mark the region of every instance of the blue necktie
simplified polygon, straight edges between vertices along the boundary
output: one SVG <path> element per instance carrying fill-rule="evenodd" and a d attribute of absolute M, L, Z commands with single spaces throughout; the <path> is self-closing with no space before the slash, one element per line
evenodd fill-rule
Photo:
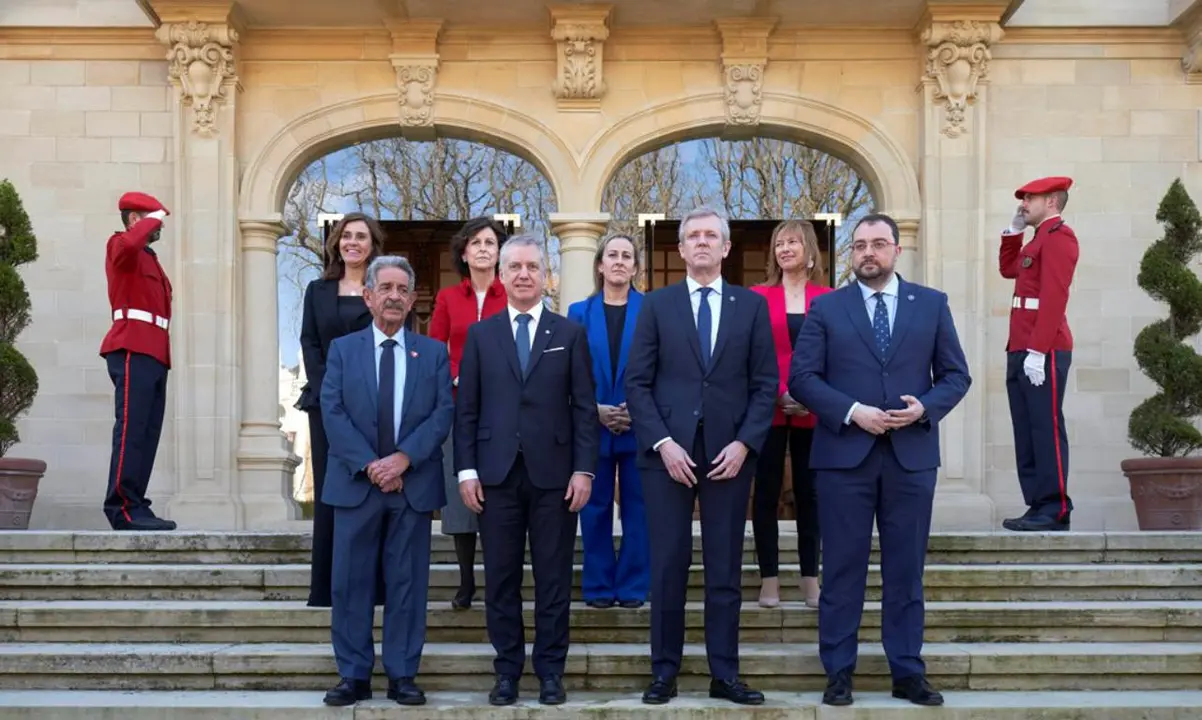
<path fill-rule="evenodd" d="M 712 313 L 708 301 L 708 296 L 713 290 L 708 287 L 699 288 L 700 296 L 700 301 L 698 310 L 697 327 L 699 338 L 703 365 L 708 368 L 710 363 L 712 350 L 711 343 Z"/>
<path fill-rule="evenodd" d="M 876 305 L 873 318 L 873 328 L 875 337 L 881 354 L 886 354 L 890 344 L 891 336 L 888 319 L 888 314 L 885 302 L 885 298 L 883 292 L 876 292 L 873 296 L 876 300 Z"/>
<path fill-rule="evenodd" d="M 529 362 L 531 346 L 530 338 L 529 323 L 532 319 L 531 315 L 523 313 L 517 316 L 518 325 L 515 340 L 519 363 L 524 378 L 525 376 Z"/>
<path fill-rule="evenodd" d="M 396 438 L 397 432 L 394 426 L 395 382 L 395 361 L 394 348 L 398 343 L 392 339 L 387 339 L 381 343 L 382 349 L 379 371 L 379 394 L 377 426 L 377 449 L 379 457 L 385 457 L 396 452 Z"/>

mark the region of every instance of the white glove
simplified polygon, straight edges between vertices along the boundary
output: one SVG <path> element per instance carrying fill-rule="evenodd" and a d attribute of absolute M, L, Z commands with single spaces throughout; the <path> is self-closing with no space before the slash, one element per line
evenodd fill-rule
<path fill-rule="evenodd" d="M 147 213 L 146 217 L 151 218 L 157 219 L 161 221 L 165 218 L 167 213 L 162 210 L 158 210 Z"/>
<path fill-rule="evenodd" d="M 1024 233 L 1026 226 L 1025 216 L 1021 203 L 1017 209 L 1008 229 L 1008 234 L 1015 234 Z"/>
<path fill-rule="evenodd" d="M 1023 364 L 1023 369 L 1030 382 L 1035 386 L 1041 386 L 1045 380 L 1045 354 L 1036 351 L 1029 350 Z"/>

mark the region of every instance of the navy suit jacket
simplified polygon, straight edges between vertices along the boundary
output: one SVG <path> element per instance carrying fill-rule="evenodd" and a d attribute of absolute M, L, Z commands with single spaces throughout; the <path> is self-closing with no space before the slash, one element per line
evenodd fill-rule
<path fill-rule="evenodd" d="M 380 457 L 376 448 L 378 387 L 373 330 L 369 327 L 336 339 L 330 345 L 320 399 L 322 416 L 330 450 L 322 500 L 333 507 L 357 507 L 367 498 L 371 482 L 363 468 Z M 418 512 L 432 512 L 446 505 L 442 460 L 442 445 L 452 430 L 454 411 L 449 359 L 445 344 L 407 330 L 404 334 L 406 367 L 401 420 L 397 438 L 397 450 L 409 456 L 410 467 L 403 475 L 403 492 L 410 506 Z"/>
<path fill-rule="evenodd" d="M 469 326 L 459 369 L 459 382 L 455 404 L 454 471 L 475 469 L 483 486 L 496 486 L 505 481 L 521 449 L 531 483 L 541 489 L 566 489 L 573 473 L 595 474 L 598 457 L 599 432 L 592 367 L 584 328 L 544 307 L 534 335 L 527 373 L 522 377 L 508 307 L 500 312 Z"/>
<path fill-rule="evenodd" d="M 593 378 L 596 384 L 596 403 L 617 406 L 626 401 L 625 380 L 627 363 L 638 315 L 643 301 L 643 294 L 631 288 L 628 296 L 625 319 L 617 363 L 617 371 L 615 376 L 610 349 L 609 335 L 603 298 L 598 294 L 572 304 L 569 308 L 567 317 L 585 327 L 592 361 Z M 633 428 L 618 436 L 601 424 L 598 416 L 600 439 L 599 456 L 604 457 L 638 452 Z"/>
<path fill-rule="evenodd" d="M 900 465 L 910 472 L 939 468 L 940 462 L 938 423 L 964 398 L 972 382 L 957 334 L 945 293 L 905 281 L 899 277 L 897 307 L 888 352 L 880 354 L 859 283 L 853 283 L 815 299 L 795 344 L 788 386 L 790 395 L 818 416 L 809 464 L 815 469 L 852 469 L 863 463 L 877 438 L 853 423 L 843 423 L 854 402 L 887 410 L 905 408 L 901 395 L 914 395 L 925 407 L 925 418 L 889 434 Z"/>
<path fill-rule="evenodd" d="M 753 454 L 758 454 L 767 438 L 776 405 L 779 376 L 767 304 L 762 295 L 724 281 L 718 332 L 708 369 L 702 366 L 698 334 L 686 280 L 651 292 L 644 298 L 627 362 L 626 379 L 627 404 L 639 447 L 638 464 L 663 470 L 663 463 L 654 445 L 669 436 L 691 455 L 699 420 L 704 416 L 705 448 L 711 458 L 737 439 Z M 748 460 L 743 468 L 754 468 L 754 460 Z"/>

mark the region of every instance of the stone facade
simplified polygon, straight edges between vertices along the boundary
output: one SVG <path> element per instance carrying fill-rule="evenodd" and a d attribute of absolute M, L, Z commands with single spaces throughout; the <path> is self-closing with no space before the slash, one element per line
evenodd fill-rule
<path fill-rule="evenodd" d="M 876 208 L 895 215 L 902 229 L 902 274 L 948 291 L 975 380 L 970 396 L 942 428 L 945 458 L 936 514 L 937 529 L 989 529 L 1020 505 L 1003 375 L 1009 284 L 996 274 L 998 235 L 1014 211 L 1013 188 L 1038 175 L 1067 174 L 1078 179 L 1065 215 L 1083 242 L 1069 314 L 1078 343 L 1066 402 L 1077 528 L 1128 529 L 1136 523 L 1118 461 L 1132 453 L 1126 442 L 1126 413 L 1153 390 L 1130 356 L 1134 333 L 1163 312 L 1134 284 L 1140 253 L 1161 232 L 1153 218 L 1160 196 L 1176 176 L 1202 201 L 1199 123 L 1198 3 L 1163 0 L 1163 17 L 1087 6 L 1067 18 L 1043 2 L 913 0 L 917 25 L 813 27 L 793 18 L 703 18 L 686 25 L 623 24 L 622 8 L 567 6 L 544 9 L 541 24 L 496 28 L 449 20 L 381 18 L 371 27 L 267 27 L 249 22 L 243 14 L 270 2 L 147 1 L 158 21 L 135 22 L 124 9 L 110 27 L 79 9 L 50 12 L 19 0 L 10 26 L 0 28 L 0 173 L 20 188 L 41 242 L 42 259 L 27 270 L 35 317 L 21 344 L 42 377 L 42 392 L 21 427 L 24 441 L 12 454 L 50 461 L 33 522 L 42 527 L 98 528 L 112 422 L 112 389 L 96 350 L 107 327 L 102 247 L 117 223 L 116 196 L 132 187 L 159 195 L 174 212 L 164 232 L 163 259 L 178 290 L 172 334 L 179 366 L 172 374 L 166 426 L 151 491 L 163 513 L 192 528 L 279 527 L 299 518 L 290 490 L 297 461 L 279 426 L 276 256 L 284 195 L 298 171 L 319 156 L 355 141 L 392 135 L 460 137 L 494 144 L 526 157 L 544 172 L 558 199 L 551 225 L 562 241 L 560 287 L 564 306 L 589 292 L 592 251 L 609 218 L 598 210 L 606 181 L 628 158 L 666 144 L 694 137 L 768 135 L 799 141 L 849 160 L 872 185 Z"/>

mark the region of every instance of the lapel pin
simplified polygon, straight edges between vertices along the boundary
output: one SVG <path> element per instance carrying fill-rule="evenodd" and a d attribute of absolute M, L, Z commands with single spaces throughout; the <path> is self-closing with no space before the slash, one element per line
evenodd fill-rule
<path fill-rule="evenodd" d="M 544 333 L 548 335 L 550 334 L 550 330 L 549 329 L 545 329 L 547 330 L 544 330 Z"/>
<path fill-rule="evenodd" d="M 414 358 L 416 358 L 418 357 L 418 353 L 415 351 L 410 351 L 410 356 Z"/>
<path fill-rule="evenodd" d="M 908 295 L 907 298 L 909 301 L 913 301 L 915 298 L 912 294 L 910 295 Z"/>

